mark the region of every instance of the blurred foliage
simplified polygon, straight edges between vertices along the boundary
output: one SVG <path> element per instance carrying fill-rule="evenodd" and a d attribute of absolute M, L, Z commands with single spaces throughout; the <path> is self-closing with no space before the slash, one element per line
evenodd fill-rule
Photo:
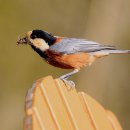
<path fill-rule="evenodd" d="M 47 75 L 52 75 L 56 77 L 60 76 L 61 74 L 69 72 L 68 70 L 64 70 L 57 68 L 51 66 L 42 61 L 40 57 L 36 53 L 31 50 L 29 46 L 16 46 L 16 42 L 19 35 L 33 29 L 42 29 L 52 33 L 51 34 L 71 37 L 84 38 L 102 43 L 115 45 L 119 48 L 126 49 L 130 49 L 130 19 L 129 15 L 130 9 L 130 0 L 63 0 L 36 0 L 11 0 L 13 1 L 5 0 L 1 0 L 0 3 L 0 59 L 0 84 L 1 82 L 0 91 L 0 100 L 1 104 L 0 111 L 1 118 L 0 119 L 0 125 L 2 130 L 15 130 L 22 129 L 24 113 L 23 109 L 25 96 L 27 89 L 39 78 L 43 77 Z M 104 107 L 113 111 L 119 119 L 124 129 L 130 129 L 130 124 L 129 126 L 130 118 L 130 107 L 129 103 L 130 97 L 130 79 L 129 81 L 130 73 L 130 55 L 114 55 L 100 59 L 90 67 L 81 70 L 81 72 L 71 78 L 77 83 L 77 90 L 84 91 L 92 96 L 98 100 Z"/>

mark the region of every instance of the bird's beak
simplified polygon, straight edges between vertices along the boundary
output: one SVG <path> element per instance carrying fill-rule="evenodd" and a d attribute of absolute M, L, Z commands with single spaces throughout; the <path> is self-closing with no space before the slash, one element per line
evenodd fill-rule
<path fill-rule="evenodd" d="M 18 37 L 17 45 L 22 44 L 27 44 L 28 42 L 28 41 L 27 37 L 23 37 L 23 38 Z"/>

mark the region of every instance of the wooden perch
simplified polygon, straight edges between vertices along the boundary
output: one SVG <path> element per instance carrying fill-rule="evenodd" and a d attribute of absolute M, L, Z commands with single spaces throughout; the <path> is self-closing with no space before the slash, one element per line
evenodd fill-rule
<path fill-rule="evenodd" d="M 44 78 L 39 80 L 29 89 L 26 97 L 25 110 L 26 115 L 24 121 L 24 130 L 122 130 L 122 129 L 118 121 L 112 112 L 109 111 L 104 109 L 99 103 L 89 96 L 83 92 L 79 92 L 77 93 L 76 89 L 68 89 L 68 87 L 59 79 L 54 79 L 50 76 Z"/>

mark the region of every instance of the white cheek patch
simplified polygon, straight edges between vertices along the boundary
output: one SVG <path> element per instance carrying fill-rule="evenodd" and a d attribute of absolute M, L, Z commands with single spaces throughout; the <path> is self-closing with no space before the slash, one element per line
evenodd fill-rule
<path fill-rule="evenodd" d="M 30 39 L 31 43 L 36 47 L 43 51 L 47 50 L 48 48 L 49 50 L 49 45 L 42 39 L 39 38 L 35 39 Z"/>

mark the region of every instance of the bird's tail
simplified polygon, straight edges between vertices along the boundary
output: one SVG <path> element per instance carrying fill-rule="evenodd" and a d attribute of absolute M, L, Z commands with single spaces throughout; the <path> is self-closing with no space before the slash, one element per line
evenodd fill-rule
<path fill-rule="evenodd" d="M 130 50 L 122 50 L 110 49 L 107 49 L 98 51 L 90 53 L 98 58 L 106 56 L 110 54 L 130 54 Z"/>
<path fill-rule="evenodd" d="M 103 50 L 109 53 L 110 54 L 126 54 L 130 53 L 130 50 Z"/>

